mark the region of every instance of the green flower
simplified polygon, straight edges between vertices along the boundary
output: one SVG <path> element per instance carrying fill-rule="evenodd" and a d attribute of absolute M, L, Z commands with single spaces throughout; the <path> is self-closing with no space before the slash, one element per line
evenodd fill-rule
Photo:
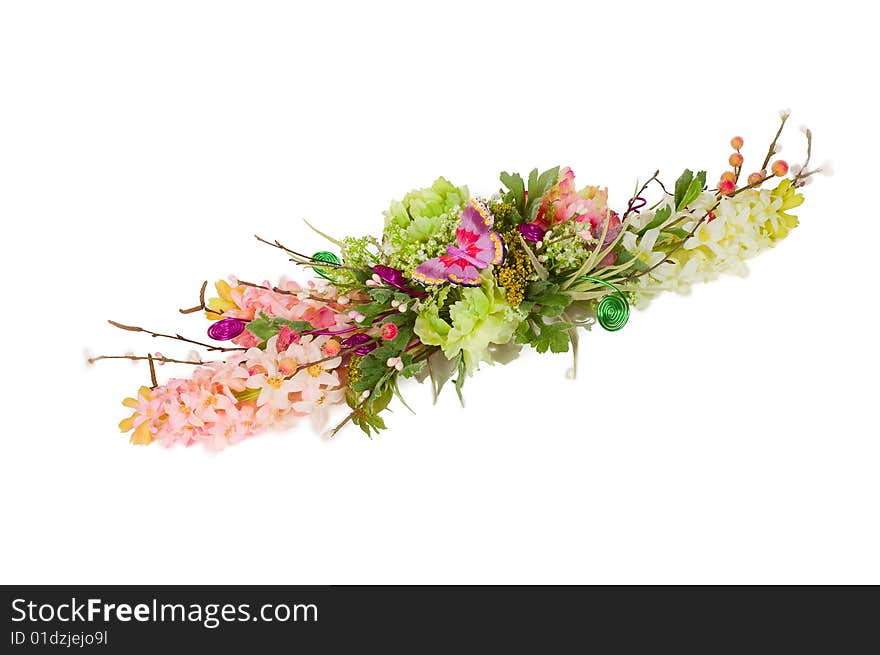
<path fill-rule="evenodd" d="M 481 361 L 493 363 L 488 344 L 505 344 L 510 341 L 517 327 L 524 317 L 522 313 L 508 305 L 503 289 L 496 284 L 491 274 L 484 274 L 481 287 L 461 288 L 461 298 L 449 307 L 449 323 L 440 316 L 440 307 L 435 303 L 425 304 L 420 310 L 413 330 L 424 344 L 440 346 L 448 360 L 456 357 L 459 353 L 463 353 L 468 372 L 475 371 Z"/>
<path fill-rule="evenodd" d="M 402 201 L 394 201 L 385 213 L 385 226 L 382 242 L 382 247 L 390 265 L 403 271 L 409 277 L 415 268 L 425 260 L 443 253 L 447 245 L 453 241 L 461 211 L 469 199 L 468 187 L 456 187 L 440 176 L 431 187 L 410 191 Z"/>

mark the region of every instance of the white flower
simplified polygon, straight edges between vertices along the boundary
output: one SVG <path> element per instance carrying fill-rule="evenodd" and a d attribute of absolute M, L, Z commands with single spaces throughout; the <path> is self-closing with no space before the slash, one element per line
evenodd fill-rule
<path fill-rule="evenodd" d="M 622 237 L 622 243 L 625 249 L 637 259 L 641 261 L 649 267 L 653 267 L 661 262 L 666 255 L 662 252 L 656 252 L 653 250 L 660 232 L 659 228 L 653 228 L 649 230 L 639 239 L 634 232 L 626 232 Z"/>

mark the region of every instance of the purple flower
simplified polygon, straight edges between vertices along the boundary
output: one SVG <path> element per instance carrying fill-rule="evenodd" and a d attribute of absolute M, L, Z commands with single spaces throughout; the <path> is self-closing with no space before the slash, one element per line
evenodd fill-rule
<path fill-rule="evenodd" d="M 522 224 L 516 227 L 517 229 L 524 239 L 529 242 L 534 243 L 539 241 L 543 238 L 546 231 L 543 227 L 534 223 L 527 224 Z"/>
<path fill-rule="evenodd" d="M 375 265 L 372 270 L 380 279 L 388 285 L 396 288 L 412 296 L 422 298 L 428 294 L 411 289 L 407 284 L 406 278 L 400 270 L 388 266 L 380 265 Z"/>
<path fill-rule="evenodd" d="M 244 331 L 247 321 L 237 318 L 225 318 L 214 323 L 208 328 L 207 333 L 210 338 L 215 340 L 222 341 L 230 340 L 238 336 Z"/>
<path fill-rule="evenodd" d="M 343 340 L 342 345 L 344 349 L 350 349 L 354 348 L 354 353 L 361 356 L 365 355 L 377 348 L 377 343 L 373 342 L 371 337 L 364 333 L 357 333 Z"/>

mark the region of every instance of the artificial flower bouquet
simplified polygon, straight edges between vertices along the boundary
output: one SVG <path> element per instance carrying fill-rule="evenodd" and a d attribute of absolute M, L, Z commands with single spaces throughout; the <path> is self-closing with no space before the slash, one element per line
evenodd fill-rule
<path fill-rule="evenodd" d="M 157 353 L 97 356 L 88 360 L 127 359 L 148 363 L 151 383 L 122 403 L 133 412 L 119 426 L 135 444 L 207 443 L 220 448 L 269 429 L 280 429 L 306 417 L 322 427 L 332 407 L 347 404 L 347 414 L 328 434 L 333 435 L 350 422 L 370 436 L 386 427 L 383 412 L 395 396 L 401 401 L 401 379 L 429 380 L 435 397 L 450 379 L 460 398 L 465 380 L 483 364 L 511 361 L 523 347 L 577 356 L 578 328 L 598 325 L 612 331 L 625 326 L 631 305 L 641 308 L 662 291 L 687 292 L 694 283 L 711 280 L 723 272 L 745 273 L 745 261 L 782 240 L 799 222 L 791 211 L 803 202 L 802 188 L 820 168 L 810 168 L 812 137 L 807 129 L 805 164 L 793 167 L 775 156 L 788 112 L 783 112 L 778 130 L 761 163 L 744 176 L 743 138 L 733 137 L 729 167 L 711 189 L 705 171 L 686 170 L 669 186 L 656 173 L 645 180 L 619 210 L 609 206 L 607 190 L 593 185 L 577 189 L 572 169 L 558 167 L 527 175 L 501 173 L 502 189 L 482 199 L 440 177 L 430 187 L 411 191 L 387 209 L 382 236 L 331 237 L 317 230 L 336 249 L 308 256 L 277 241 L 260 240 L 319 276 L 305 284 L 290 281 L 254 283 L 234 278 L 215 282 L 216 297 L 206 298 L 207 281 L 202 286 L 198 305 L 180 312 L 203 313 L 211 322 L 207 342 L 111 321 L 118 328 L 195 345 L 217 357 L 187 356 L 180 359 Z M 157 364 L 177 364 L 192 367 L 189 375 L 157 383 Z"/>

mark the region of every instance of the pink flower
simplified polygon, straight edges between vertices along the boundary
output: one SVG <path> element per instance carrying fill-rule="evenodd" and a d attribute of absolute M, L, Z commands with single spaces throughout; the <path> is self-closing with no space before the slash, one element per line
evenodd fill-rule
<path fill-rule="evenodd" d="M 284 325 L 278 334 L 277 345 L 278 351 L 285 351 L 292 344 L 300 342 L 300 334 L 294 331 L 289 326 Z"/>
<path fill-rule="evenodd" d="M 590 218 L 588 228 L 577 233 L 582 238 L 587 241 L 594 241 L 602 238 L 602 233 L 605 229 L 606 215 L 604 214 L 600 217 Z M 610 211 L 607 215 L 608 226 L 603 243 L 595 246 L 601 249 L 607 248 L 618 236 L 622 227 L 620 219 L 616 212 Z M 612 265 L 616 262 L 617 255 L 611 250 L 598 264 L 599 268 Z"/>

